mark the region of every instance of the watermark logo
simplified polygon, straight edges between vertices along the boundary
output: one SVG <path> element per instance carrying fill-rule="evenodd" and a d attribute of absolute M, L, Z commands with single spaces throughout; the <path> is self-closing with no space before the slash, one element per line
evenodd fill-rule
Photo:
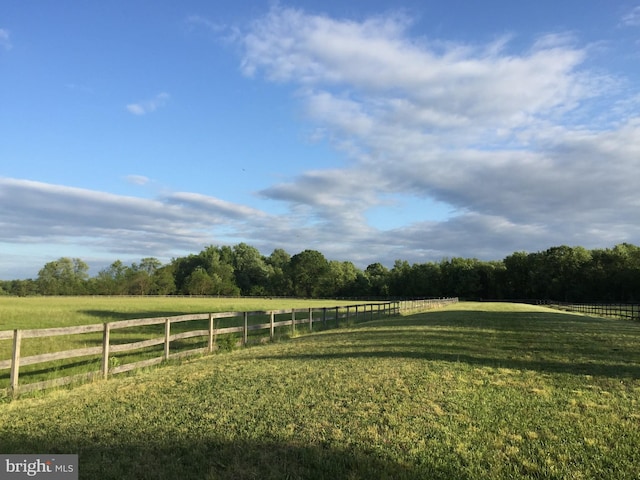
<path fill-rule="evenodd" d="M 14 480 L 23 479 L 64 480 L 78 480 L 78 455 L 72 455 L 68 454 L 60 455 L 52 455 L 44 454 L 42 455 L 0 455 L 0 479 Z"/>

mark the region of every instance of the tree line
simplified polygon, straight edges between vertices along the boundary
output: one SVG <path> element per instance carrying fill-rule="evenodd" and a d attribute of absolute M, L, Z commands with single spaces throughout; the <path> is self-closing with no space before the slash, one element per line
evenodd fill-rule
<path fill-rule="evenodd" d="M 0 294 L 22 295 L 186 295 L 327 297 L 432 297 L 455 296 L 465 299 L 548 299 L 577 302 L 640 302 L 640 247 L 625 242 L 612 248 L 588 250 L 582 247 L 557 246 L 536 253 L 516 252 L 499 261 L 486 261 L 457 257 L 434 262 L 410 264 L 398 259 L 391 269 L 379 263 L 370 264 L 363 271 L 348 261 L 327 260 L 320 251 L 306 250 L 292 256 L 282 249 L 277 249 L 265 257 L 255 248 L 243 242 L 234 246 L 208 246 L 199 253 L 173 259 L 166 265 L 151 256 L 129 265 L 117 260 L 91 278 L 88 265 L 79 258 L 62 257 L 43 266 L 36 279 L 0 281 Z"/>

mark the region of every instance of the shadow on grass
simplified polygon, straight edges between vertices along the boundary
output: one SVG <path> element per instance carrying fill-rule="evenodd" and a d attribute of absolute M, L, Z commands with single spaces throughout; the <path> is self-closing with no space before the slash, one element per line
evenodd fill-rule
<path fill-rule="evenodd" d="M 425 463 L 420 465 L 407 465 L 382 457 L 378 452 L 353 449 L 336 448 L 330 445 L 297 445 L 292 441 L 263 440 L 257 439 L 196 438 L 198 433 L 193 432 L 193 438 L 181 439 L 166 439 L 151 435 L 148 439 L 139 441 L 128 440 L 126 432 L 109 442 L 96 431 L 90 438 L 76 437 L 68 438 L 60 437 L 55 441 L 23 435 L 13 435 L 9 438 L 0 438 L 4 454 L 19 453 L 24 454 L 45 452 L 51 454 L 75 453 L 79 455 L 79 479 L 159 479 L 200 479 L 242 480 L 249 479 L 273 480 L 290 479 L 397 479 L 415 480 L 432 479 L 461 480 L 469 478 L 451 466 L 450 459 L 425 459 Z"/>
<path fill-rule="evenodd" d="M 375 321 L 355 328 L 346 334 L 339 331 L 325 332 L 317 336 L 298 352 L 287 349 L 280 355 L 265 356 L 255 352 L 260 359 L 280 359 L 285 358 L 315 360 L 325 360 L 351 358 L 410 358 L 431 361 L 460 362 L 476 366 L 529 370 L 542 372 L 602 376 L 614 378 L 640 378 L 640 324 L 628 322 L 557 313 L 458 311 L 437 311 L 394 320 Z M 303 342 L 309 341 L 302 338 L 296 341 Z"/>

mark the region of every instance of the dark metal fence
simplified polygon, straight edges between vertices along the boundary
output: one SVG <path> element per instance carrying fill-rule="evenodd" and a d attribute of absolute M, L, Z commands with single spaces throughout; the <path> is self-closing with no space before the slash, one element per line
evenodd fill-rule
<path fill-rule="evenodd" d="M 577 312 L 586 314 L 604 317 L 617 318 L 640 321 L 640 304 L 603 303 L 577 303 L 550 301 L 544 303 L 551 307 L 567 311 Z"/>

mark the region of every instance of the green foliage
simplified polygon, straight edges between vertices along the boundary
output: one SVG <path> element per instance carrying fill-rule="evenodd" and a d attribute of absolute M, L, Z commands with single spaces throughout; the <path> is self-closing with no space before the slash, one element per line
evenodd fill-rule
<path fill-rule="evenodd" d="M 55 261 L 49 262 L 39 271 L 37 280 L 40 293 L 47 295 L 69 295 L 82 292 L 84 284 L 88 277 L 88 265 L 79 258 L 63 257 Z"/>
<path fill-rule="evenodd" d="M 183 289 L 184 293 L 192 295 L 212 295 L 221 281 L 220 277 L 214 273 L 212 277 L 203 267 L 198 266 L 190 273 L 185 282 Z"/>
<path fill-rule="evenodd" d="M 389 281 L 389 270 L 380 263 L 375 263 L 368 266 L 364 272 L 369 284 L 371 294 L 378 297 L 386 297 L 390 294 Z"/>
<path fill-rule="evenodd" d="M 222 336 L 217 339 L 217 345 L 219 350 L 223 352 L 229 352 L 237 349 L 238 341 L 239 341 L 238 337 L 234 334 L 228 334 Z"/>
<path fill-rule="evenodd" d="M 328 268 L 324 277 L 324 281 L 320 289 L 320 295 L 329 297 L 332 296 L 353 296 L 368 295 L 369 291 L 369 284 L 362 285 L 364 278 L 363 273 L 351 262 L 342 262 L 333 260 L 328 262 Z"/>
<path fill-rule="evenodd" d="M 275 249 L 270 256 L 264 258 L 256 248 L 244 243 L 233 246 L 207 246 L 199 253 L 173 259 L 167 266 L 150 256 L 128 266 L 117 260 L 92 278 L 87 277 L 88 266 L 80 259 L 61 258 L 47 264 L 41 269 L 37 280 L 19 280 L 0 282 L 0 291 L 12 295 L 156 295 L 295 296 L 307 298 L 332 297 L 431 297 L 457 296 L 466 299 L 547 299 L 576 302 L 640 302 L 640 247 L 624 243 L 609 249 L 588 250 L 582 247 L 561 246 L 534 253 L 516 252 L 499 261 L 486 261 L 456 257 L 450 259 L 411 265 L 405 260 L 397 260 L 391 270 L 376 262 L 361 270 L 349 261 L 328 260 L 317 250 L 305 250 L 293 256 L 281 249 Z"/>
<path fill-rule="evenodd" d="M 244 243 L 241 243 L 233 247 L 233 261 L 235 282 L 242 295 L 263 295 L 267 293 L 269 269 L 265 260 L 257 249 Z"/>
<path fill-rule="evenodd" d="M 322 286 L 326 283 L 326 278 L 329 273 L 329 264 L 325 257 L 320 252 L 313 250 L 306 250 L 291 257 L 289 268 L 294 294 L 299 297 L 314 298 L 322 295 Z"/>

